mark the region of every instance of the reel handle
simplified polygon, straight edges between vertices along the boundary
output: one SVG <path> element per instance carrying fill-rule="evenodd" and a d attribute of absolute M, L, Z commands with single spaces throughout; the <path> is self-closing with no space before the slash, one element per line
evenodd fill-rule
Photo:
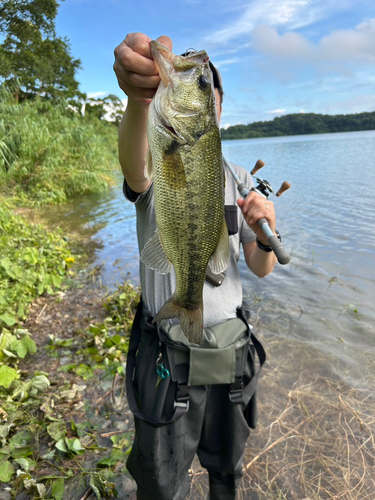
<path fill-rule="evenodd" d="M 254 167 L 251 172 L 251 175 L 255 175 L 255 173 L 265 166 L 265 162 L 259 159 L 256 163 Z"/>
<path fill-rule="evenodd" d="M 281 196 L 283 193 L 291 187 L 291 184 L 286 181 L 284 181 L 279 189 L 276 194 L 277 197 Z"/>

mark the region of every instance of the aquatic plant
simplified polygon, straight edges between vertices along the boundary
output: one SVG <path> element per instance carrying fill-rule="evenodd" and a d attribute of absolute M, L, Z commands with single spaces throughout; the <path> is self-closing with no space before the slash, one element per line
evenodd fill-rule
<path fill-rule="evenodd" d="M 126 473 L 125 463 L 131 447 L 133 431 L 126 422 L 120 422 L 115 431 L 104 431 L 103 422 L 115 410 L 124 417 L 124 364 L 128 346 L 129 324 L 134 316 L 136 303 L 139 299 L 139 290 L 126 281 L 119 289 L 105 299 L 105 308 L 109 314 L 102 323 L 94 323 L 82 331 L 77 331 L 69 338 L 63 330 L 61 338 L 51 334 L 45 349 L 37 349 L 29 330 L 16 328 L 11 331 L 5 328 L 0 336 L 0 351 L 3 357 L 0 367 L 0 483 L 14 498 L 23 490 L 27 498 L 35 498 L 61 500 L 73 491 L 83 497 L 91 492 L 98 498 L 117 498 L 115 478 Z M 60 360 L 60 368 L 47 372 L 24 368 L 29 355 L 42 357 L 46 368 L 56 364 L 56 359 Z M 120 308 L 122 304 L 126 313 L 121 314 Z M 125 296 L 129 300 L 125 306 Z M 36 364 L 32 362 L 25 366 Z"/>
<path fill-rule="evenodd" d="M 60 230 L 48 231 L 41 226 L 31 224 L 22 217 L 13 213 L 10 209 L 4 207 L 0 209 L 0 326 L 10 327 L 26 317 L 29 304 L 37 297 L 46 292 L 53 293 L 59 290 L 63 279 L 74 259 Z"/>

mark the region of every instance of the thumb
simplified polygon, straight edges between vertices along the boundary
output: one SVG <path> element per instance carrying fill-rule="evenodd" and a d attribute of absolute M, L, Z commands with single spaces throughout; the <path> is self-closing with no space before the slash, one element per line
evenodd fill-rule
<path fill-rule="evenodd" d="M 172 40 L 167 36 L 163 35 L 159 37 L 158 36 L 157 41 L 160 43 L 164 45 L 165 45 L 171 52 L 173 48 L 173 44 Z"/>

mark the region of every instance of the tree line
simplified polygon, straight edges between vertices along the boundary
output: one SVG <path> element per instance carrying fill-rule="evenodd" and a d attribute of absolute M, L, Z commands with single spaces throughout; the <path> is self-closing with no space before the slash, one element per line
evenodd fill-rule
<path fill-rule="evenodd" d="M 222 140 L 241 139 L 263 137 L 327 133 L 370 130 L 375 130 L 375 111 L 373 112 L 367 112 L 343 115 L 327 115 L 311 113 L 296 113 L 274 118 L 273 120 L 256 122 L 246 125 L 236 125 L 221 130 Z"/>
<path fill-rule="evenodd" d="M 121 101 L 116 95 L 110 95 L 102 99 L 87 98 L 86 94 L 80 91 L 76 73 L 82 68 L 80 59 L 74 58 L 71 53 L 69 39 L 57 35 L 55 21 L 60 3 L 58 0 L 1 0 L 0 5 L 0 82 L 1 86 L 12 93 L 16 101 L 20 103 L 38 98 L 55 103 L 65 101 L 69 108 L 79 114 L 85 114 L 87 118 L 101 119 L 105 116 L 118 125 L 124 109 Z"/>

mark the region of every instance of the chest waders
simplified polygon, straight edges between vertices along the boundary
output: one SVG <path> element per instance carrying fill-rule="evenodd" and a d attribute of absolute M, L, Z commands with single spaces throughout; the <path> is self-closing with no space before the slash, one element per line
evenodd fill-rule
<path fill-rule="evenodd" d="M 189 390 L 191 386 L 203 385 L 226 384 L 228 388 L 228 397 L 232 404 L 239 404 L 245 407 L 249 426 L 255 428 L 256 420 L 256 407 L 255 392 L 261 369 L 266 359 L 266 355 L 262 346 L 252 332 L 240 308 L 237 312 L 237 317 L 210 328 L 205 328 L 202 345 L 190 344 L 178 325 L 171 325 L 165 321 L 156 327 L 151 323 L 152 317 L 143 310 L 141 299 L 138 307 L 132 328 L 126 368 L 126 385 L 129 407 L 136 417 L 154 426 L 162 426 L 176 421 L 189 410 Z M 259 357 L 259 369 L 255 370 L 255 352 Z M 137 370 L 137 380 L 134 379 Z M 139 349 L 142 343 L 143 350 Z"/>

